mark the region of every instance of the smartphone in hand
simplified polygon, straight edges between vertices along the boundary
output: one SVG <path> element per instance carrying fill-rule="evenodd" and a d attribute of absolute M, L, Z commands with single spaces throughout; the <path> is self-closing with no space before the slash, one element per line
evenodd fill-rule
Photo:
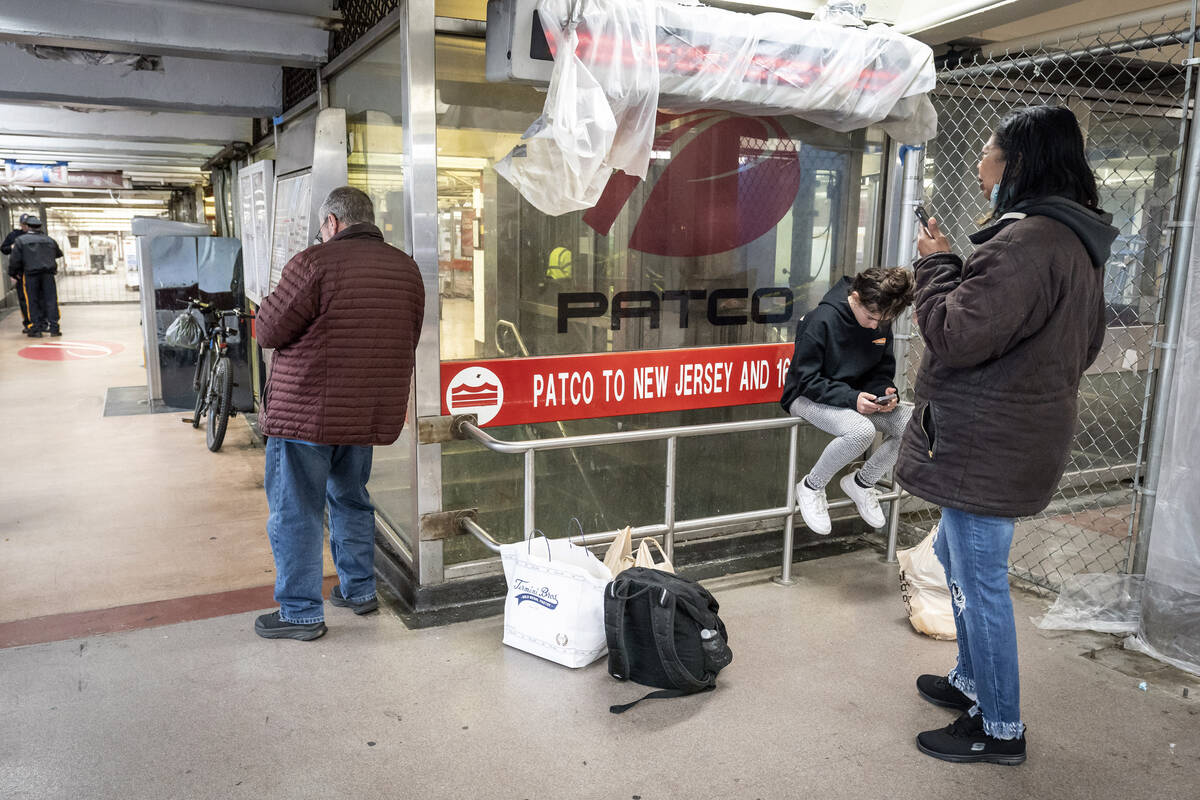
<path fill-rule="evenodd" d="M 888 406 L 895 402 L 898 398 L 898 394 L 886 394 L 877 396 L 873 402 L 877 405 L 882 406 Z"/>
<path fill-rule="evenodd" d="M 928 225 L 929 221 L 929 217 L 922 205 L 919 204 L 914 207 L 914 213 L 922 227 L 925 231 L 927 235 L 930 233 Z"/>

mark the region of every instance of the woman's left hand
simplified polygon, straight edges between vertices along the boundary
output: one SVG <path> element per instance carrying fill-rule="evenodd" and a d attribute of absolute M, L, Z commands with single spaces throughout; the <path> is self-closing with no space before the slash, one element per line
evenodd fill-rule
<path fill-rule="evenodd" d="M 919 255 L 923 257 L 936 253 L 947 253 L 951 252 L 948 240 L 942 233 L 936 219 L 930 218 L 928 224 L 928 229 L 918 224 L 917 250 Z"/>

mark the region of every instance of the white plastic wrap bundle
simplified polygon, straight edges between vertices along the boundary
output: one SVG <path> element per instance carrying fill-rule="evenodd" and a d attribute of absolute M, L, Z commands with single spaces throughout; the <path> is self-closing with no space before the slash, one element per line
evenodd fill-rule
<path fill-rule="evenodd" d="M 544 214 L 557 215 L 595 206 L 614 168 L 642 178 L 646 177 L 658 106 L 658 72 L 654 49 L 655 0 L 541 0 L 537 8 L 555 61 L 544 112 L 523 135 L 524 140 L 494 168 Z"/>
<path fill-rule="evenodd" d="M 675 110 L 717 108 L 752 115 L 793 115 L 842 133 L 880 123 L 888 134 L 906 144 L 922 144 L 936 133 L 937 116 L 926 94 L 936 86 L 933 53 L 929 46 L 880 24 L 863 29 L 776 13 L 744 14 L 706 7 L 663 3 L 657 7 L 661 106 Z"/>
<path fill-rule="evenodd" d="M 920 144 L 936 134 L 936 114 L 927 96 L 936 82 L 931 48 L 882 25 L 860 28 L 778 14 L 749 15 L 701 6 L 651 0 L 540 0 L 537 10 L 556 61 L 543 114 L 524 134 L 524 141 L 495 167 L 538 209 L 552 216 L 594 206 L 614 168 L 644 179 L 653 140 L 656 110 L 660 106 L 674 111 L 721 109 L 751 115 L 793 115 L 841 132 L 878 124 L 901 143 Z"/>

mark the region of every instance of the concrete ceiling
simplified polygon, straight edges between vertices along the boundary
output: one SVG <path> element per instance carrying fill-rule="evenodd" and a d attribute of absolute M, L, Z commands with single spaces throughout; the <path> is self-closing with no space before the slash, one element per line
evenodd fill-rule
<path fill-rule="evenodd" d="M 202 166 L 230 142 L 250 142 L 253 118 L 280 114 L 282 66 L 315 68 L 324 62 L 331 32 L 341 19 L 331 0 L 39 0 L 11 0 L 0 9 L 0 158 L 32 162 L 68 162 L 73 170 L 123 171 L 129 185 L 141 188 L 181 186 L 203 182 Z M 1151 5 L 1167 16 L 1180 16 L 1191 3 L 1121 0 L 866 0 L 867 19 L 889 23 L 943 51 L 951 41 L 1010 46 L 1063 29 L 1076 32 L 1127 16 L 1152 14 Z M 62 207 L 75 207 L 92 197 L 97 207 L 119 207 L 122 199 L 149 201 L 167 196 L 163 193 L 65 191 L 49 187 L 36 193 L 63 198 Z M 825 0 L 709 0 L 710 4 L 743 11 L 786 11 L 809 15 Z M 109 58 L 117 63 L 76 63 L 44 49 L 61 47 L 149 57 L 138 62 L 121 54 Z M 484 0 L 435 0 L 438 15 L 481 18 Z"/>
<path fill-rule="evenodd" d="M 203 165 L 232 142 L 251 142 L 253 119 L 280 114 L 282 66 L 315 68 L 325 62 L 330 33 L 340 18 L 331 0 L 43 0 L 12 2 L 0 7 L 0 158 L 33 163 L 68 162 L 71 171 L 122 171 L 127 187 L 167 189 L 156 192 L 85 190 L 51 187 L 2 187 L 8 199 L 45 196 L 82 218 L 95 211 L 101 217 L 125 207 L 157 210 L 171 189 L 204 183 Z M 63 53 L 59 48 L 88 51 L 85 59 Z"/>

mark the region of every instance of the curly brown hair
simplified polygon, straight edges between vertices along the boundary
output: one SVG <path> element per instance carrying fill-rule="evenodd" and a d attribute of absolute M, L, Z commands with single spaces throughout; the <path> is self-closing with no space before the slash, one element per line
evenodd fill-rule
<path fill-rule="evenodd" d="M 859 300 L 870 312 L 878 314 L 884 321 L 894 319 L 912 304 L 914 299 L 915 285 L 913 274 L 903 267 L 892 267 L 888 268 L 874 267 L 858 273 L 853 277 L 851 291 L 858 293 Z"/>

